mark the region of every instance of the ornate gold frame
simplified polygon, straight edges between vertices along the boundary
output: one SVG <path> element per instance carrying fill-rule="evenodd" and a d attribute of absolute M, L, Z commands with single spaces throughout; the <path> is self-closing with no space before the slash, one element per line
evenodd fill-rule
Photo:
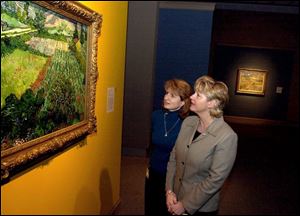
<path fill-rule="evenodd" d="M 84 120 L 74 125 L 62 129 L 49 134 L 27 142 L 21 145 L 1 151 L 1 181 L 8 180 L 16 170 L 20 170 L 23 167 L 31 166 L 34 162 L 44 158 L 46 155 L 57 152 L 60 149 L 67 146 L 74 141 L 84 137 L 91 133 L 96 132 L 95 100 L 96 88 L 96 84 L 98 76 L 97 60 L 98 44 L 98 38 L 101 32 L 102 16 L 77 2 L 67 1 L 31 1 L 34 3 L 62 15 L 82 23 L 88 26 L 88 51 L 87 62 L 88 62 L 86 78 L 86 100 L 85 104 L 86 108 L 86 112 Z"/>

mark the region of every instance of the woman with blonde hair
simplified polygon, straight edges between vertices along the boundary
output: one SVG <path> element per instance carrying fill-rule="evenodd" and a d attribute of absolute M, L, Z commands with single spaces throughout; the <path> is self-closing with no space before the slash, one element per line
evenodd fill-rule
<path fill-rule="evenodd" d="M 228 89 L 225 83 L 213 79 L 212 77 L 206 75 L 197 79 L 194 86 L 195 93 L 191 97 L 191 104 L 190 109 L 197 115 L 188 117 L 183 121 L 182 126 L 173 149 L 167 166 L 166 187 L 166 202 L 168 210 L 171 214 L 176 215 L 186 214 L 193 215 L 217 215 L 221 188 L 233 167 L 236 156 L 238 136 L 228 124 L 223 120 L 223 109 L 228 101 Z"/>

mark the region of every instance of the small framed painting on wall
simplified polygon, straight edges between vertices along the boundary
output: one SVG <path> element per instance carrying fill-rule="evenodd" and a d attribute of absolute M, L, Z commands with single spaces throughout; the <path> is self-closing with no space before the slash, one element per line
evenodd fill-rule
<path fill-rule="evenodd" d="M 236 93 L 246 94 L 255 95 L 262 95 L 262 97 L 265 93 L 266 80 L 267 76 L 267 71 L 265 70 L 255 69 L 243 68 L 239 68 L 237 72 L 236 91 Z"/>

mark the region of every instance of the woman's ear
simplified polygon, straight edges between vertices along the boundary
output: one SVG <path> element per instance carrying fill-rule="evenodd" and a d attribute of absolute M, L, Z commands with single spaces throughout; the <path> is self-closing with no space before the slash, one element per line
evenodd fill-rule
<path fill-rule="evenodd" d="M 211 108 L 209 109 L 214 108 L 217 106 L 217 102 L 214 98 L 213 100 L 208 101 L 208 108 Z"/>
<path fill-rule="evenodd" d="M 185 101 L 181 101 L 181 105 L 180 108 L 181 108 L 185 105 Z"/>

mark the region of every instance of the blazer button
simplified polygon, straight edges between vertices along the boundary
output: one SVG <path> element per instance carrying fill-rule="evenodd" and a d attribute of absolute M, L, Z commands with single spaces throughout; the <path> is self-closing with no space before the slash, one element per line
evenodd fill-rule
<path fill-rule="evenodd" d="M 187 149 L 188 148 L 191 146 L 187 145 Z"/>
<path fill-rule="evenodd" d="M 182 178 L 179 178 L 179 181 L 182 182 Z"/>
<path fill-rule="evenodd" d="M 182 162 L 181 162 L 183 166 L 184 164 L 183 160 Z"/>

